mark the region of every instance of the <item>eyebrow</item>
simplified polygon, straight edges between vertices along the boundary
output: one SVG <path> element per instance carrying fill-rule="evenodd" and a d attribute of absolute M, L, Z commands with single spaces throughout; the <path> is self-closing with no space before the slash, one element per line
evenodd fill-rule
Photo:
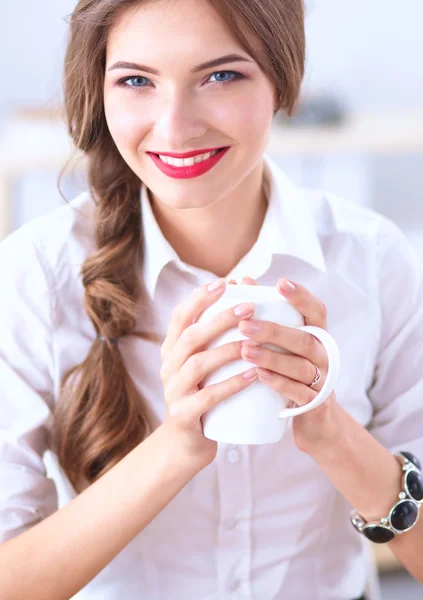
<path fill-rule="evenodd" d="M 191 73 L 197 73 L 203 70 L 230 63 L 239 62 L 253 62 L 249 59 L 237 54 L 230 54 L 206 62 L 198 65 L 191 70 Z M 109 67 L 108 72 L 117 69 L 126 69 L 144 71 L 156 75 L 160 75 L 159 71 L 148 66 L 131 62 L 120 61 Z"/>

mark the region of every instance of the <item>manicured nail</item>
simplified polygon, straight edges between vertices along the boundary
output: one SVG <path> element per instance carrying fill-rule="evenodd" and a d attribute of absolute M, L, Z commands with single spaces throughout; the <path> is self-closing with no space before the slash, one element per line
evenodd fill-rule
<path fill-rule="evenodd" d="M 238 317 L 247 317 L 253 314 L 254 312 L 254 303 L 250 302 L 240 304 L 234 308 L 234 314 Z"/>
<path fill-rule="evenodd" d="M 243 371 L 242 377 L 245 379 L 251 379 L 257 377 L 257 371 L 256 367 L 254 367 L 250 369 L 244 372 Z"/>
<path fill-rule="evenodd" d="M 272 372 L 261 368 L 257 368 L 257 373 L 259 378 L 262 379 L 271 379 L 273 378 L 273 374 Z"/>
<path fill-rule="evenodd" d="M 259 346 L 255 344 L 253 345 L 249 340 L 246 342 L 242 342 L 242 354 L 248 358 L 257 359 L 261 356 L 261 350 Z"/>
<path fill-rule="evenodd" d="M 250 321 L 246 321 L 248 322 L 243 322 L 239 324 L 239 328 L 241 332 L 245 334 L 250 335 L 257 333 L 260 329 L 260 327 L 258 323 Z"/>
<path fill-rule="evenodd" d="M 222 278 L 208 285 L 207 288 L 209 292 L 215 292 L 222 289 L 225 285 L 226 282 L 224 278 Z"/>
<path fill-rule="evenodd" d="M 292 292 L 296 289 L 294 284 L 291 282 L 287 280 L 282 280 L 278 285 L 279 289 L 283 292 L 288 293 Z"/>

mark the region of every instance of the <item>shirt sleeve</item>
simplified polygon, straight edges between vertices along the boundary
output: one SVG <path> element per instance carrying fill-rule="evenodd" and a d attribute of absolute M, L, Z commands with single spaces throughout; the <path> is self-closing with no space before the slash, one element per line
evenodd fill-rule
<path fill-rule="evenodd" d="M 421 261 L 403 233 L 391 222 L 383 219 L 378 242 L 378 288 L 381 323 L 380 342 L 373 383 L 368 393 L 374 408 L 373 416 L 369 429 L 373 436 L 391 451 L 408 450 L 423 460 L 423 283 Z"/>
<path fill-rule="evenodd" d="M 0 243 L 1 288 L 0 293 L 0 543 L 21 533 L 57 510 L 58 502 L 56 487 L 53 481 L 47 477 L 43 455 L 48 446 L 48 433 L 52 424 L 53 388 L 53 340 L 52 313 L 54 305 L 52 282 L 31 222 L 13 233 Z"/>

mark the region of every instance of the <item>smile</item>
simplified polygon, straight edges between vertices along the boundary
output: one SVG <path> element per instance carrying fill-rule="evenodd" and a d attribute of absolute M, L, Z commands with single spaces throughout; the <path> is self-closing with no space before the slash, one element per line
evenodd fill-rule
<path fill-rule="evenodd" d="M 185 158 L 177 158 L 169 156 L 161 155 L 149 152 L 147 153 L 159 169 L 165 174 L 173 178 L 191 178 L 199 176 L 211 170 L 223 157 L 230 148 L 226 147 L 202 154 Z"/>

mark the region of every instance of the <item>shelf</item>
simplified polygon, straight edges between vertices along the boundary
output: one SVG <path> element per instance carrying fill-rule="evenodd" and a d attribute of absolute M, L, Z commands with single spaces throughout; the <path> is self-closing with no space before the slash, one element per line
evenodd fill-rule
<path fill-rule="evenodd" d="M 273 126 L 268 143 L 272 152 L 282 155 L 311 155 L 365 153 L 389 154 L 402 153 L 418 153 L 423 152 L 423 111 L 400 113 L 352 114 L 341 125 L 325 126 Z"/>

